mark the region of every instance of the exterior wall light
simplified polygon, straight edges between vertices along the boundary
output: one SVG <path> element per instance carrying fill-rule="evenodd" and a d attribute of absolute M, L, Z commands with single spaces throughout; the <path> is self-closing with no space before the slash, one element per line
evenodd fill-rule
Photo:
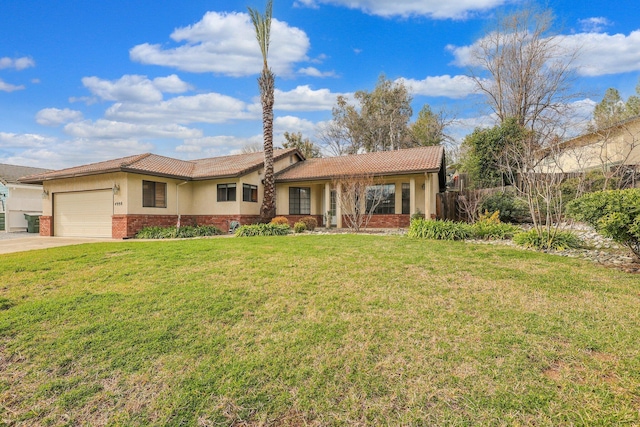
<path fill-rule="evenodd" d="M 47 190 L 43 190 L 42 194 L 41 195 L 42 199 L 48 199 L 49 195 L 49 191 Z"/>
<path fill-rule="evenodd" d="M 119 193 L 120 189 L 120 186 L 118 184 L 114 184 L 112 190 L 114 195 Z"/>

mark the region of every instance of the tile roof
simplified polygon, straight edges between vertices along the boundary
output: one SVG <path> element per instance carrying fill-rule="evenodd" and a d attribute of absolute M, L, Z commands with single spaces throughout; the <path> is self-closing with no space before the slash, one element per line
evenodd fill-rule
<path fill-rule="evenodd" d="M 264 152 L 251 153 L 187 161 L 157 155 L 148 153 L 116 159 L 32 175 L 23 177 L 20 181 L 26 183 L 40 183 L 50 180 L 100 174 L 114 172 L 130 172 L 156 176 L 161 176 L 187 180 L 216 178 L 223 177 L 238 176 L 259 168 L 263 166 Z M 297 149 L 276 149 L 274 153 L 274 160 L 296 153 L 303 160 L 302 156 Z"/>
<path fill-rule="evenodd" d="M 374 174 L 374 176 L 430 172 L 436 172 L 440 170 L 444 157 L 444 148 L 440 146 L 431 146 L 393 151 L 379 152 L 345 156 L 309 159 L 304 162 L 300 162 L 276 175 L 276 182 L 293 181 L 300 181 L 320 179 L 330 179 L 349 176 Z"/>
<path fill-rule="evenodd" d="M 5 164 L 0 164 L 0 182 L 4 184 L 11 183 L 18 183 L 18 179 L 24 176 L 42 173 L 51 171 L 49 169 L 21 166 Z"/>

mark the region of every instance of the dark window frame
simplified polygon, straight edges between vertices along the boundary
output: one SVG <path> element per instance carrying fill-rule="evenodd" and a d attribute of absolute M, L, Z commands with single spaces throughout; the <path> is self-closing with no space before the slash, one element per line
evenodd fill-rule
<path fill-rule="evenodd" d="M 401 187 L 402 195 L 402 214 L 410 214 L 411 192 L 410 183 L 402 183 Z"/>
<path fill-rule="evenodd" d="M 374 202 L 372 194 L 376 194 L 377 190 L 374 187 L 383 187 L 383 197 L 371 213 L 375 215 L 390 214 L 395 214 L 395 197 L 396 193 L 395 184 L 377 184 L 367 188 L 366 207 L 366 211 L 369 213 Z"/>
<path fill-rule="evenodd" d="M 311 187 L 289 187 L 289 215 L 310 215 L 311 195 Z"/>
<path fill-rule="evenodd" d="M 225 183 L 223 184 L 217 184 L 217 202 L 235 202 L 237 199 L 237 183 Z"/>
<path fill-rule="evenodd" d="M 258 186 L 256 185 L 247 184 L 243 184 L 243 202 L 256 202 L 257 204 L 258 198 Z"/>
<path fill-rule="evenodd" d="M 167 183 L 161 182 L 142 180 L 142 207 L 161 208 L 167 208 Z M 161 197 L 158 197 L 160 193 L 161 193 Z"/>

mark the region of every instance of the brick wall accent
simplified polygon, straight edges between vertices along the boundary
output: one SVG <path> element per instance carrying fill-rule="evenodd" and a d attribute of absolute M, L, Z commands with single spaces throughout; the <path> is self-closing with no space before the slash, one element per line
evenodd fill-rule
<path fill-rule="evenodd" d="M 410 214 L 373 214 L 368 223 L 367 228 L 405 228 L 409 227 L 410 223 Z M 343 216 L 343 222 L 346 228 L 347 221 L 345 216 Z"/>
<path fill-rule="evenodd" d="M 165 227 L 176 226 L 178 219 L 177 215 L 114 215 L 112 218 L 112 238 L 118 239 L 134 237 L 136 233 L 145 227 L 154 226 Z M 237 221 L 242 225 L 251 224 L 259 221 L 259 216 L 239 215 L 182 215 L 180 219 L 181 226 L 213 225 L 219 228 L 224 232 L 229 231 L 229 226 L 232 221 Z"/>
<path fill-rule="evenodd" d="M 52 217 L 50 216 L 40 216 L 39 231 L 39 235 L 42 236 L 46 236 L 48 237 L 53 236 Z"/>
<path fill-rule="evenodd" d="M 323 221 L 323 215 L 284 215 L 282 216 L 286 217 L 289 222 L 290 227 L 293 227 L 295 223 L 299 221 L 303 218 L 311 217 L 315 218 L 317 222 L 317 226 L 320 227 L 324 226 Z"/>

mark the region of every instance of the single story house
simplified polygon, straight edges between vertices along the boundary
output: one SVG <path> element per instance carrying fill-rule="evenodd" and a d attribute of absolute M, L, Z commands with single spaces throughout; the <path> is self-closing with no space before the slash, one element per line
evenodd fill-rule
<path fill-rule="evenodd" d="M 27 230 L 27 221 L 23 214 L 42 215 L 42 195 L 43 189 L 42 185 L 36 184 L 27 184 L 18 182 L 19 178 L 26 175 L 45 173 L 49 171 L 48 169 L 4 164 L 0 164 L 0 231 L 13 232 Z"/>
<path fill-rule="evenodd" d="M 259 152 L 188 161 L 150 154 L 144 154 L 23 177 L 20 182 L 43 185 L 42 212 L 39 234 L 46 236 L 72 236 L 125 238 L 134 236 L 144 226 L 199 225 L 214 225 L 224 230 L 234 221 L 246 225 L 258 221 L 263 192 L 264 153 Z M 308 160 L 296 149 L 274 149 L 274 165 L 276 184 L 277 215 L 287 217 L 293 223 L 299 217 L 312 215 L 324 226 L 327 218 L 333 217 L 335 227 L 343 227 L 336 185 L 338 180 L 361 175 L 373 176 L 377 185 L 385 186 L 383 206 L 372 217 L 368 227 L 399 227 L 408 225 L 411 213 L 421 212 L 431 218 L 436 212 L 436 194 L 445 188 L 444 149 L 438 146 Z"/>

